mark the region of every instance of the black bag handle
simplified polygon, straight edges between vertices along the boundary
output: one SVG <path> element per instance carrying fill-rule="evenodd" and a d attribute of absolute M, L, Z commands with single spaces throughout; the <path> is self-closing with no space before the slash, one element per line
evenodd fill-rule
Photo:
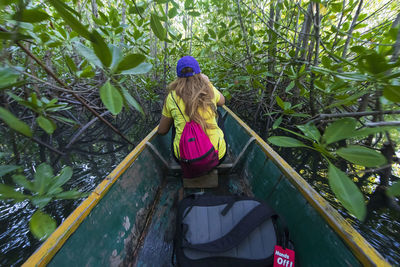
<path fill-rule="evenodd" d="M 275 215 L 275 212 L 271 208 L 261 203 L 255 207 L 243 218 L 239 222 L 232 230 L 222 237 L 216 240 L 207 243 L 197 244 L 192 244 L 188 242 L 185 237 L 183 242 L 182 247 L 196 249 L 201 251 L 218 253 L 227 251 L 235 247 L 243 241 L 254 229 L 260 225 L 265 221 Z"/>

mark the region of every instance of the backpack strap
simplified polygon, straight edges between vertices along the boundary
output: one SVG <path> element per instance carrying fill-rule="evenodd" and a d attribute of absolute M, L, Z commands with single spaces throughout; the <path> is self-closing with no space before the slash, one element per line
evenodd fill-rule
<path fill-rule="evenodd" d="M 242 242 L 242 240 L 248 236 L 254 229 L 260 225 L 265 221 L 275 215 L 274 211 L 266 205 L 260 204 L 255 207 L 243 218 L 239 222 L 232 230 L 225 235 L 220 238 L 213 241 L 207 243 L 197 244 L 192 244 L 188 242 L 185 237 L 183 242 L 182 247 L 196 249 L 201 251 L 210 252 L 214 253 L 227 251 L 235 247 Z"/>
<path fill-rule="evenodd" d="M 179 106 L 175 100 L 173 96 L 173 92 L 171 92 L 171 96 L 173 100 L 178 108 L 181 114 L 185 121 L 186 122 L 187 122 L 184 115 L 179 107 Z"/>

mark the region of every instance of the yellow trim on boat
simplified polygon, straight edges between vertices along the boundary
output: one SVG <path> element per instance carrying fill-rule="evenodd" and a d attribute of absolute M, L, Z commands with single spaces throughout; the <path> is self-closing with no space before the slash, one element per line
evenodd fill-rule
<path fill-rule="evenodd" d="M 52 258 L 77 228 L 83 220 L 87 217 L 90 212 L 108 191 L 126 169 L 129 168 L 146 146 L 146 142 L 150 141 L 155 137 L 157 130 L 157 126 L 131 151 L 129 155 L 125 157 L 123 161 L 103 180 L 89 196 L 89 197 L 80 204 L 42 245 L 35 251 L 22 266 L 24 267 L 31 266 L 45 266 Z"/>
<path fill-rule="evenodd" d="M 302 194 L 308 202 L 312 205 L 349 247 L 360 262 L 365 266 L 391 266 L 343 217 L 304 180 L 285 160 L 281 157 L 257 134 L 248 126 L 234 113 L 228 108 L 225 105 L 224 108 L 251 136 L 255 137 L 257 142 L 268 157 L 276 164 L 289 180 Z"/>

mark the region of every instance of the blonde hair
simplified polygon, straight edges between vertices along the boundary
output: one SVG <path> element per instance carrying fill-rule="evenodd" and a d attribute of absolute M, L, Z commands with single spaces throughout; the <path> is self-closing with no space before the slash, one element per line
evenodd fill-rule
<path fill-rule="evenodd" d="M 209 81 L 206 76 L 200 73 L 189 77 L 181 78 L 177 78 L 176 80 L 169 84 L 169 92 L 175 91 L 177 96 L 179 96 L 183 101 L 185 105 L 185 112 L 191 121 L 195 121 L 202 126 L 203 130 L 215 128 L 215 126 L 210 124 L 205 121 L 212 116 L 216 117 L 216 107 L 213 101 L 214 97 L 214 93 L 212 89 Z M 205 118 L 199 114 L 200 109 L 206 116 L 210 117 Z M 190 70 L 183 70 L 189 72 L 190 72 L 191 68 L 187 68 Z"/>

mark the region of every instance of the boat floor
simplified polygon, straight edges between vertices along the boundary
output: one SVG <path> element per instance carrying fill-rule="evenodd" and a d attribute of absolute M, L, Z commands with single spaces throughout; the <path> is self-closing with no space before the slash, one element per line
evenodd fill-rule
<path fill-rule="evenodd" d="M 140 236 L 139 241 L 134 249 L 130 266 L 172 266 L 173 248 L 173 242 L 175 230 L 175 225 L 177 205 L 180 198 L 198 192 L 208 192 L 217 195 L 237 194 L 251 196 L 252 194 L 250 187 L 238 174 L 232 173 L 218 175 L 219 185 L 217 188 L 203 189 L 184 189 L 182 195 L 182 183 L 181 179 L 175 176 L 166 176 L 163 184 L 159 189 L 156 198 L 146 219 L 145 226 Z"/>

